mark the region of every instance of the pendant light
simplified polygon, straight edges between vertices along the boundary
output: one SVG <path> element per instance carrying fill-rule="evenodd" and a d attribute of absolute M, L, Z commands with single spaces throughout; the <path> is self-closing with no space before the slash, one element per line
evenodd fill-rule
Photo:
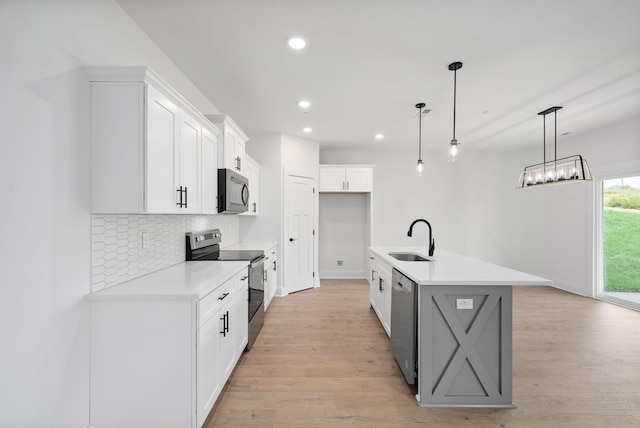
<path fill-rule="evenodd" d="M 456 83 L 457 71 L 463 66 L 462 62 L 454 62 L 448 65 L 448 69 L 454 72 L 454 98 L 453 121 L 453 137 L 449 145 L 449 161 L 454 162 L 458 160 L 459 148 L 459 144 L 457 140 L 455 135 L 456 115 L 456 97 L 457 81 Z"/>
<path fill-rule="evenodd" d="M 575 155 L 557 159 L 557 111 L 563 108 L 555 105 L 537 114 L 543 116 L 543 163 L 527 166 L 520 174 L 516 188 L 527 188 L 541 185 L 571 183 L 573 182 L 590 181 L 592 177 L 586 160 L 579 155 Z M 546 116 L 551 113 L 554 113 L 554 159 L 546 162 Z"/>
<path fill-rule="evenodd" d="M 423 160 L 422 162 L 421 153 L 421 134 L 422 136 L 421 128 L 422 114 L 422 110 L 425 106 L 427 104 L 423 103 L 418 103 L 414 106 L 419 109 L 419 154 L 417 163 L 416 168 L 416 175 L 421 176 L 424 169 Z"/>

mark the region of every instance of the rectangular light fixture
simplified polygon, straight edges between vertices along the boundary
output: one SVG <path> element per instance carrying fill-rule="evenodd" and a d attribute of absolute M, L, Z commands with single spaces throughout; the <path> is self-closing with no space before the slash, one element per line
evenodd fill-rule
<path fill-rule="evenodd" d="M 543 116 L 543 162 L 525 167 L 520 174 L 516 188 L 529 188 L 542 185 L 559 184 L 587 181 L 593 180 L 586 160 L 580 154 L 562 158 L 557 158 L 557 111 L 563 108 L 555 105 L 537 114 Z M 546 161 L 546 116 L 550 113 L 554 113 L 554 159 Z"/>
<path fill-rule="evenodd" d="M 573 182 L 579 182 L 587 180 L 592 180 L 592 176 L 586 160 L 580 154 L 553 160 L 525 167 L 518 178 L 517 188 L 525 188 L 553 184 L 561 184 Z"/>

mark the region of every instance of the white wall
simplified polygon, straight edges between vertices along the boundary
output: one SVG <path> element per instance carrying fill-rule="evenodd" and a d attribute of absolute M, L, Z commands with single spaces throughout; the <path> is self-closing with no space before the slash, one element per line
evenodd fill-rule
<path fill-rule="evenodd" d="M 367 250 L 370 230 L 368 219 L 369 213 L 369 196 L 365 194 L 352 194 L 324 193 L 320 195 L 318 241 L 319 239 L 319 268 L 320 278 L 362 278 L 367 276 L 368 266 Z M 343 266 L 337 266 L 337 260 L 343 260 Z"/>
<path fill-rule="evenodd" d="M 558 156 L 580 154 L 587 159 L 594 177 L 593 182 L 543 188 L 511 191 L 503 204 L 506 220 L 510 222 L 509 230 L 514 240 L 518 237 L 529 242 L 528 255 L 519 255 L 517 246 L 512 243 L 503 253 L 505 258 L 513 267 L 552 278 L 558 287 L 586 296 L 594 296 L 595 271 L 596 209 L 596 195 L 599 177 L 620 174 L 640 174 L 640 118 L 600 129 L 587 135 L 575 135 L 558 143 Z M 523 165 L 540 162 L 541 148 L 515 155 Z M 528 217 L 531 226 L 517 225 L 517 217 Z"/>
<path fill-rule="evenodd" d="M 319 146 L 316 142 L 284 134 L 251 134 L 246 146 L 246 152 L 261 165 L 260 174 L 260 214 L 256 217 L 240 217 L 240 240 L 244 242 L 278 242 L 280 274 L 278 276 L 278 295 L 283 295 L 287 293 L 283 286 L 284 268 L 283 226 L 284 206 L 284 173 L 294 171 L 313 177 L 317 180 L 319 160 Z M 318 262 L 318 249 L 316 240 L 315 247 L 315 265 L 317 270 Z M 318 202 L 316 193 L 316 210 L 315 221 L 317 229 L 317 212 Z M 320 281 L 317 274 L 315 279 Z"/>
<path fill-rule="evenodd" d="M 89 95 L 89 83 L 81 67 L 97 66 L 149 65 L 204 113 L 218 113 L 216 109 L 130 19 L 115 2 L 109 0 L 91 1 L 16 1 L 0 1 L 0 91 L 3 97 L 0 114 L 3 137 L 0 147 L 0 259 L 2 264 L 0 270 L 0 427 L 87 427 L 89 423 L 89 311 L 84 297 L 90 290 Z"/>
<path fill-rule="evenodd" d="M 502 152 L 476 152 L 465 150 L 459 163 L 451 164 L 446 161 L 446 147 L 440 152 L 429 152 L 423 156 L 426 166 L 423 178 L 414 175 L 415 152 L 357 152 L 321 151 L 321 163 L 375 163 L 372 218 L 373 228 L 372 245 L 417 245 L 427 247 L 426 227 L 414 231 L 413 239 L 406 236 L 410 221 L 421 217 L 429 220 L 433 227 L 436 249 L 442 248 L 553 279 L 558 287 L 583 295 L 592 296 L 593 278 L 595 193 L 596 182 L 520 190 L 515 188 L 519 171 L 527 165 L 541 162 L 542 147 L 524 151 Z M 558 157 L 580 153 L 588 160 L 594 176 L 633 171 L 640 172 L 640 118 L 618 124 L 584 135 L 577 133 L 558 142 Z"/>
<path fill-rule="evenodd" d="M 282 183 L 282 135 L 278 133 L 252 135 L 246 146 L 246 152 L 260 164 L 260 175 L 259 216 L 240 216 L 240 242 L 277 242 L 281 232 Z"/>
<path fill-rule="evenodd" d="M 427 246 L 428 230 L 425 225 L 417 225 L 412 238 L 407 237 L 407 231 L 412 221 L 418 218 L 425 218 L 431 223 L 437 247 L 453 249 L 456 236 L 462 234 L 463 223 L 451 230 L 445 229 L 462 216 L 457 207 L 461 201 L 456 175 L 463 167 L 447 163 L 445 154 L 430 153 L 423 157 L 425 164 L 425 171 L 422 177 L 415 176 L 416 153 L 412 151 L 372 152 L 321 151 L 321 164 L 375 164 L 371 219 L 373 228 L 371 243 L 376 246 L 395 245 Z"/>

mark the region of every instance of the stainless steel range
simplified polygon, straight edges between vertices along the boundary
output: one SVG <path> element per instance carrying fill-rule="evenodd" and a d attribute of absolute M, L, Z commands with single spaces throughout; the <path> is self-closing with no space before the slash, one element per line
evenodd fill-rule
<path fill-rule="evenodd" d="M 248 312 L 249 330 L 247 350 L 250 349 L 264 323 L 264 311 L 263 307 L 264 297 L 264 278 L 263 273 L 265 256 L 263 250 L 220 250 L 221 233 L 218 228 L 200 232 L 190 232 L 186 234 L 186 261 L 210 261 L 214 260 L 225 261 L 249 261 L 248 280 L 249 291 Z"/>

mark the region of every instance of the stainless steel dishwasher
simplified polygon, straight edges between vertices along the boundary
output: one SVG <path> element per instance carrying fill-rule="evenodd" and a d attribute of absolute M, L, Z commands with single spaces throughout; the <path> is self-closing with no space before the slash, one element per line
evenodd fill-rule
<path fill-rule="evenodd" d="M 394 268 L 392 274 L 391 317 L 391 333 L 390 342 L 392 351 L 397 362 L 408 384 L 415 385 L 417 378 L 417 296 L 418 291 L 417 284 Z"/>

